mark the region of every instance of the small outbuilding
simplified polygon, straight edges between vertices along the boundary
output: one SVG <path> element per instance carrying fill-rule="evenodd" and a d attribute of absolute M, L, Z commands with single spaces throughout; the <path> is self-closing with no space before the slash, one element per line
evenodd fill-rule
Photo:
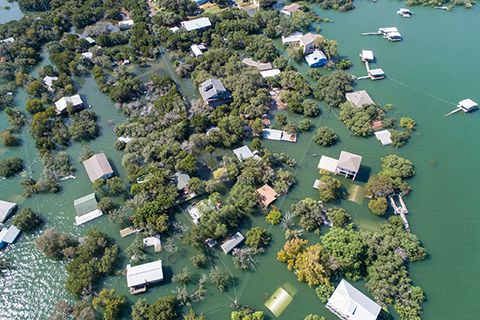
<path fill-rule="evenodd" d="M 335 174 L 340 174 L 345 176 L 345 178 L 352 176 L 352 180 L 354 180 L 360 168 L 362 157 L 358 155 L 344 151 L 342 150 L 335 170 Z"/>
<path fill-rule="evenodd" d="M 204 17 L 200 18 L 187 21 L 184 21 L 180 23 L 183 28 L 188 32 L 194 30 L 203 31 L 212 26 L 212 25 L 208 17 Z"/>
<path fill-rule="evenodd" d="M 270 69 L 272 70 L 260 71 L 260 73 L 263 78 L 272 77 L 279 75 L 281 72 L 281 70 L 279 69 Z"/>
<path fill-rule="evenodd" d="M 94 39 L 90 37 L 86 37 L 85 39 L 88 43 L 93 45 L 94 44 L 96 43 Z"/>
<path fill-rule="evenodd" d="M 460 101 L 458 105 L 458 107 L 462 109 L 464 112 L 468 112 L 476 108 L 478 105 L 477 103 L 470 99 L 465 99 L 461 101 Z"/>
<path fill-rule="evenodd" d="M 70 105 L 72 106 L 74 110 L 79 110 L 84 108 L 84 105 L 82 100 L 79 94 L 69 97 L 63 97 L 56 102 L 55 103 L 56 110 L 57 114 L 67 113 L 67 106 Z"/>
<path fill-rule="evenodd" d="M 358 108 L 359 108 L 366 104 L 373 104 L 374 102 L 365 90 L 361 90 L 361 91 L 348 92 L 344 95 L 346 95 L 346 99 L 354 106 Z"/>
<path fill-rule="evenodd" d="M 293 3 L 287 6 L 284 6 L 282 10 L 280 12 L 287 15 L 287 16 L 291 16 L 291 15 L 293 12 L 301 10 L 301 6 L 300 5 L 296 3 Z"/>
<path fill-rule="evenodd" d="M 275 201 L 278 195 L 273 188 L 272 189 L 269 185 L 265 184 L 265 185 L 258 189 L 256 191 L 259 196 L 258 201 L 262 206 L 267 207 L 274 201 Z"/>
<path fill-rule="evenodd" d="M 319 163 L 317 167 L 320 169 L 326 170 L 330 172 L 335 173 L 336 168 L 339 160 L 323 155 L 322 156 Z"/>
<path fill-rule="evenodd" d="M 318 67 L 323 66 L 327 64 L 327 58 L 324 53 L 320 50 L 317 49 L 312 53 L 304 57 L 309 67 Z"/>
<path fill-rule="evenodd" d="M 327 302 L 326 307 L 337 316 L 341 319 L 356 320 L 376 320 L 381 309 L 380 306 L 346 281 L 343 278 Z"/>
<path fill-rule="evenodd" d="M 43 82 L 47 87 L 49 90 L 53 90 L 52 85 L 53 85 L 53 81 L 59 80 L 58 79 L 58 77 L 54 76 L 46 76 L 45 78 L 44 76 Z"/>
<path fill-rule="evenodd" d="M 22 231 L 15 226 L 13 225 L 8 228 L 3 228 L 0 232 L 0 248 L 1 248 L 6 244 L 13 244 L 20 233 Z"/>
<path fill-rule="evenodd" d="M 96 180 L 101 178 L 105 180 L 113 176 L 114 172 L 105 154 L 103 153 L 99 153 L 84 161 L 83 160 L 83 164 L 92 183 Z"/>
<path fill-rule="evenodd" d="M 368 70 L 368 74 L 372 80 L 376 80 L 383 79 L 385 76 L 384 71 L 382 69 L 378 68 L 379 69 L 372 69 Z"/>
<path fill-rule="evenodd" d="M 385 145 L 389 145 L 392 143 L 391 138 L 391 132 L 388 130 L 384 130 L 380 131 L 374 132 L 374 134 L 379 141 L 385 146 Z"/>
<path fill-rule="evenodd" d="M 203 53 L 199 46 L 196 44 L 192 44 L 194 45 L 190 45 L 192 46 L 190 47 L 195 57 L 198 57 L 203 55 Z"/>
<path fill-rule="evenodd" d="M 16 203 L 0 200 L 0 223 L 4 223 L 13 211 L 17 206 L 17 204 Z"/>
<path fill-rule="evenodd" d="M 75 218 L 75 225 L 81 225 L 85 223 L 95 219 L 103 215 L 103 212 L 97 208 L 97 202 L 96 198 L 95 193 L 87 195 L 74 201 L 74 205 L 77 215 Z"/>
<path fill-rule="evenodd" d="M 140 265 L 134 266 L 127 265 L 127 270 L 126 276 L 127 280 L 127 285 L 130 289 L 130 293 L 134 294 L 147 291 L 146 290 L 147 285 L 158 282 L 163 280 L 162 260 L 151 262 Z"/>
<path fill-rule="evenodd" d="M 221 245 L 222 250 L 227 254 L 232 250 L 244 240 L 244 236 L 239 232 L 238 232 L 226 241 Z"/>

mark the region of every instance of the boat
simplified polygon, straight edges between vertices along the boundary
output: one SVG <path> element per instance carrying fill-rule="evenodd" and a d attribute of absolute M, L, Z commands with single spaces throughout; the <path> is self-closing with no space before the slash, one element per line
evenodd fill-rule
<path fill-rule="evenodd" d="M 416 14 L 410 10 L 406 8 L 400 8 L 399 12 L 398 10 L 397 13 L 398 15 L 402 15 L 404 17 L 409 17 L 414 14 Z"/>

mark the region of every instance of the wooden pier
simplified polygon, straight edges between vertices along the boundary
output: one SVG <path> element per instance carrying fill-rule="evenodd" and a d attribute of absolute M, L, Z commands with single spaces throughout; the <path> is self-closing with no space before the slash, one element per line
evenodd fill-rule
<path fill-rule="evenodd" d="M 402 207 L 398 207 L 395 202 L 394 197 L 396 195 L 389 195 L 389 197 L 390 201 L 395 213 L 396 214 L 400 215 L 403 221 L 406 231 L 410 232 L 409 224 L 407 219 L 405 215 L 409 212 L 404 202 L 402 194 L 400 194 L 396 196 L 398 196 L 401 206 Z"/>
<path fill-rule="evenodd" d="M 382 35 L 382 33 L 380 32 L 370 32 L 366 33 L 362 33 L 360 34 L 361 36 L 370 35 Z"/>
<path fill-rule="evenodd" d="M 120 234 L 122 238 L 130 235 L 137 232 L 139 230 L 132 228 L 134 227 L 130 227 L 120 230 Z"/>

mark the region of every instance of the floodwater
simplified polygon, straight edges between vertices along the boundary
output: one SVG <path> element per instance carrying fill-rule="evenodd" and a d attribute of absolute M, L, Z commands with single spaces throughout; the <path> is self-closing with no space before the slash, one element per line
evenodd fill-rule
<path fill-rule="evenodd" d="M 412 281 L 426 292 L 423 319 L 474 319 L 480 313 L 480 307 L 476 300 L 480 280 L 477 270 L 480 254 L 477 244 L 479 238 L 476 193 L 478 186 L 474 172 L 480 156 L 479 142 L 475 139 L 480 112 L 465 113 L 460 112 L 447 117 L 443 116 L 454 109 L 457 102 L 467 98 L 480 102 L 478 74 L 480 63 L 476 56 L 480 35 L 478 11 L 459 7 L 450 12 L 425 8 L 413 8 L 417 14 L 408 19 L 396 15 L 400 2 L 374 2 L 357 1 L 355 10 L 345 13 L 317 10 L 319 14 L 335 22 L 320 24 L 324 37 L 339 41 L 339 55 L 352 61 L 354 66 L 348 71 L 357 76 L 367 75 L 358 55 L 363 50 L 372 50 L 377 60 L 371 68 L 383 68 L 388 78 L 379 81 L 361 80 L 356 82 L 355 90 L 367 90 L 374 101 L 384 105 L 390 102 L 395 108 L 387 114 L 398 119 L 403 116 L 414 118 L 418 125 L 409 142 L 402 148 L 384 147 L 373 137 L 367 139 L 355 137 L 337 120 L 338 110 L 329 111 L 320 103 L 323 113 L 311 121 L 316 126 L 328 126 L 334 129 L 340 141 L 330 149 L 320 147 L 311 140 L 314 130 L 299 136 L 297 143 L 262 141 L 263 145 L 275 152 L 286 152 L 297 159 L 297 165 L 293 170 L 298 181 L 286 197 L 279 198 L 275 203 L 285 214 L 292 204 L 307 197 L 318 199 L 317 191 L 311 187 L 319 175 L 317 165 L 322 154 L 337 158 L 342 149 L 363 156 L 361 171 L 355 182 L 338 177 L 346 190 L 355 190 L 354 185 L 363 186 L 369 176 L 380 171 L 380 158 L 393 153 L 411 160 L 414 164 L 417 175 L 409 181 L 414 191 L 405 200 L 410 212 L 409 219 L 411 230 L 419 237 L 429 254 L 426 261 L 408 265 Z M 122 153 L 113 148 L 116 138 L 109 120 L 116 124 L 126 120 L 107 96 L 100 93 L 92 77 L 78 79 L 80 94 L 99 116 L 102 136 L 88 143 L 77 143 L 66 149 L 76 168 L 76 179 L 62 182 L 62 191 L 54 195 L 47 194 L 23 199 L 18 177 L 0 181 L 1 199 L 14 201 L 37 210 L 46 222 L 34 235 L 22 234 L 17 243 L 1 250 L 16 266 L 0 282 L 0 319 L 45 319 L 52 313 L 54 304 L 61 299 L 70 299 L 63 287 L 66 279 L 64 264 L 47 260 L 34 247 L 33 240 L 49 226 L 80 237 L 93 225 L 108 234 L 124 251 L 135 237 L 120 238 L 119 232 L 124 226 L 111 224 L 103 217 L 80 227 L 73 226 L 75 212 L 72 201 L 93 191 L 83 166 L 78 161 L 83 145 L 88 144 L 94 152 L 105 152 L 122 178 L 127 177 L 121 165 Z M 244 233 L 254 225 L 269 229 L 271 241 L 265 254 L 259 256 L 255 270 L 243 271 L 235 269 L 231 257 L 217 248 L 208 252 L 212 263 L 197 271 L 188 259 L 195 251 L 177 242 L 176 262 L 169 262 L 170 252 L 154 253 L 152 247 L 147 250 L 151 260 L 162 258 L 166 280 L 164 284 L 149 287 L 147 293 L 136 296 L 129 295 L 124 276 L 113 276 L 103 279 L 100 287 L 114 288 L 131 305 L 139 298 L 146 298 L 151 304 L 160 296 L 171 294 L 177 285 L 171 283 L 170 276 L 188 266 L 193 276 L 187 287 L 189 292 L 195 291 L 201 273 L 209 273 L 210 266 L 216 265 L 228 269 L 233 278 L 224 294 L 209 283 L 204 302 L 193 303 L 193 309 L 213 320 L 229 319 L 233 301 L 264 311 L 268 320 L 276 318 L 264 305 L 270 296 L 288 282 L 298 291 L 278 319 L 302 319 L 309 313 L 320 314 L 329 320 L 338 319 L 317 300 L 313 288 L 297 281 L 295 275 L 275 258 L 284 243 L 283 229 L 266 225 L 262 216 L 253 216 L 245 220 L 239 229 Z M 0 158 L 18 156 L 24 159 L 28 171 L 38 180 L 42 166 L 31 137 L 25 129 L 21 134 L 22 146 L 14 148 L 0 147 Z M 342 200 L 331 205 L 344 207 L 359 228 L 375 231 L 384 218 L 375 216 L 367 209 L 368 201 L 358 202 Z M 379 36 L 359 36 L 363 32 L 375 32 L 378 28 L 397 26 L 404 40 L 393 44 Z M 163 59 L 151 63 L 146 72 L 173 73 L 173 64 Z M 181 91 L 190 99 L 198 96 L 189 80 L 180 79 Z M 19 108 L 24 108 L 26 94 L 20 89 L 16 97 Z M 191 223 L 180 209 L 174 219 L 185 224 Z M 304 118 L 282 110 L 296 123 Z M 9 126 L 5 116 L 0 116 L 0 128 Z M 305 236 L 312 242 L 319 241 L 318 236 L 310 233 Z M 123 255 L 119 268 L 124 268 L 129 260 Z M 354 285 L 365 293 L 364 282 L 360 281 Z M 304 63 L 298 66 L 302 74 L 308 70 Z M 223 152 L 218 151 L 213 162 L 220 160 Z M 122 203 L 124 199 L 114 198 L 115 203 Z M 179 312 L 187 312 L 188 308 L 183 306 Z M 321 68 L 322 75 L 329 73 Z"/>
<path fill-rule="evenodd" d="M 0 0 L 0 23 L 5 23 L 14 20 L 19 20 L 24 15 L 20 9 L 17 2 L 14 1 L 10 2 L 6 1 L 8 0 Z M 4 9 L 4 6 L 8 6 L 11 8 L 9 9 Z"/>

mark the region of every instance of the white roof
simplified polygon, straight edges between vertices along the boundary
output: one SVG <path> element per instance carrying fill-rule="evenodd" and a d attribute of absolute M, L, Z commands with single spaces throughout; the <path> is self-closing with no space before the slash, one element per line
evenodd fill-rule
<path fill-rule="evenodd" d="M 263 138 L 266 139 L 280 141 L 296 142 L 296 135 L 294 134 L 288 134 L 287 132 L 279 130 L 273 129 L 265 129 L 263 134 Z"/>
<path fill-rule="evenodd" d="M 362 50 L 362 58 L 366 60 L 373 60 L 374 58 L 373 51 L 369 50 Z"/>
<path fill-rule="evenodd" d="M 460 100 L 459 105 L 460 105 L 466 109 L 469 110 L 479 105 L 471 99 L 465 99 L 461 101 Z"/>
<path fill-rule="evenodd" d="M 74 225 L 81 225 L 102 216 L 104 214 L 103 213 L 100 209 L 96 209 L 80 216 L 75 216 L 75 221 Z"/>
<path fill-rule="evenodd" d="M 383 144 L 381 145 L 388 145 L 392 143 L 391 138 L 391 132 L 387 130 L 383 130 L 381 131 L 375 132 L 374 134 L 378 140 Z"/>
<path fill-rule="evenodd" d="M 45 76 L 47 77 L 44 77 L 43 81 L 47 86 L 51 87 L 52 85 L 52 81 L 54 81 L 58 80 L 58 77 L 52 76 L 54 77 L 49 76 Z"/>
<path fill-rule="evenodd" d="M 233 150 L 234 153 L 240 161 L 241 161 L 245 160 L 254 156 L 254 155 L 248 146 L 244 146 Z"/>
<path fill-rule="evenodd" d="M 6 201 L 4 201 L 0 200 L 0 223 L 3 223 L 7 217 L 11 212 L 17 205 L 18 204 Z"/>
<path fill-rule="evenodd" d="M 127 281 L 127 287 L 133 287 L 144 284 L 149 283 L 157 282 L 163 280 L 162 260 L 158 260 L 160 261 L 156 261 L 140 265 L 127 268 L 127 275 L 126 273 Z"/>
<path fill-rule="evenodd" d="M 379 28 L 379 32 L 383 33 L 398 32 L 398 29 L 395 27 L 388 27 L 386 28 Z"/>
<path fill-rule="evenodd" d="M 343 279 L 342 280 L 328 301 L 326 308 L 333 309 L 349 320 L 376 320 L 381 308 L 381 307 Z"/>
<path fill-rule="evenodd" d="M 399 32 L 393 31 L 395 32 L 388 32 L 387 35 L 389 37 L 401 37 L 401 34 Z"/>
<path fill-rule="evenodd" d="M 132 137 L 131 136 L 127 136 L 125 137 L 119 137 L 118 140 L 123 142 L 126 143 L 130 142 L 132 139 Z"/>
<path fill-rule="evenodd" d="M 369 72 L 371 75 L 376 76 L 384 75 L 384 71 L 382 69 L 378 68 L 379 69 L 371 69 Z"/>
<path fill-rule="evenodd" d="M 361 107 L 365 104 L 373 104 L 374 102 L 365 90 L 361 90 L 361 91 L 350 92 L 346 93 L 346 99 L 352 104 L 357 107 Z"/>
<path fill-rule="evenodd" d="M 15 39 L 12 37 L 7 38 L 2 40 L 0 40 L 0 43 L 9 42 L 14 42 Z"/>
<path fill-rule="evenodd" d="M 191 205 L 187 208 L 187 211 L 193 219 L 193 223 L 197 224 L 202 215 L 204 214 L 206 210 L 211 209 L 215 209 L 215 207 L 210 199 L 206 200 L 203 200 L 198 202 Z"/>
<path fill-rule="evenodd" d="M 262 71 L 260 73 L 263 78 L 272 77 L 280 74 L 282 72 L 278 69 L 270 69 L 272 70 Z"/>
<path fill-rule="evenodd" d="M 234 248 L 244 240 L 244 236 L 239 232 L 238 232 L 229 239 L 223 243 L 221 247 L 223 251 L 227 254 Z"/>
<path fill-rule="evenodd" d="M 179 30 L 181 29 L 178 27 L 173 27 L 168 29 L 174 33 Z"/>
<path fill-rule="evenodd" d="M 0 245 L 3 241 L 5 243 L 9 243 L 9 244 L 13 243 L 18 236 L 21 231 L 16 227 L 13 225 L 8 228 L 3 228 L 0 232 Z"/>
<path fill-rule="evenodd" d="M 188 31 L 200 29 L 204 28 L 209 27 L 212 25 L 209 19 L 210 18 L 204 17 L 196 19 L 193 20 L 181 22 L 182 27 L 183 27 Z"/>
<path fill-rule="evenodd" d="M 195 56 L 196 57 L 203 55 L 203 53 L 197 44 L 193 44 L 192 46 L 191 44 L 191 49 Z"/>
<path fill-rule="evenodd" d="M 329 171 L 333 173 L 335 172 L 337 166 L 338 160 L 330 157 L 326 156 L 323 155 L 321 158 L 319 163 L 317 167 L 320 169 L 323 169 Z"/>
<path fill-rule="evenodd" d="M 82 104 L 83 104 L 83 102 L 79 94 L 69 97 L 64 97 L 57 101 L 55 104 L 56 107 L 58 112 L 62 112 L 67 106 L 68 103 L 70 103 L 74 106 L 76 106 Z"/>
<path fill-rule="evenodd" d="M 284 6 L 282 10 L 280 11 L 283 12 L 290 12 L 288 13 L 294 12 L 300 10 L 301 6 L 299 4 L 295 3 L 292 4 L 287 6 Z"/>
<path fill-rule="evenodd" d="M 91 52 L 84 52 L 86 53 L 82 53 L 82 56 L 85 58 L 87 58 L 91 59 L 93 57 L 93 53 Z"/>
<path fill-rule="evenodd" d="M 327 59 L 325 55 L 322 51 L 318 50 L 315 50 L 314 52 L 304 57 L 309 66 L 313 65 L 317 63 L 322 60 L 326 60 Z"/>
<path fill-rule="evenodd" d="M 283 37 L 282 35 L 282 43 L 284 44 L 288 44 L 293 43 L 300 42 L 300 38 L 303 37 L 303 33 L 298 31 L 286 37 Z"/>
<path fill-rule="evenodd" d="M 120 21 L 118 24 L 118 25 L 123 26 L 130 26 L 134 25 L 134 21 L 132 20 L 123 20 L 125 21 Z"/>

